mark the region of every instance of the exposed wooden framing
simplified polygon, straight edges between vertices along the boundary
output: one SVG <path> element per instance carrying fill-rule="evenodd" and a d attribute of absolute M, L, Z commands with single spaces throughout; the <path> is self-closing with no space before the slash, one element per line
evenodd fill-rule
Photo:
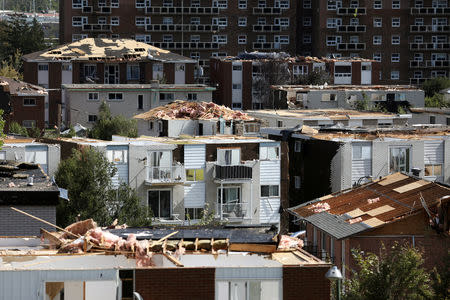
<path fill-rule="evenodd" d="M 158 240 L 156 243 L 162 242 L 163 241 L 174 235 L 178 233 L 178 231 L 175 231 L 171 233 Z"/>
<path fill-rule="evenodd" d="M 40 229 L 42 236 L 46 239 L 47 239 L 52 243 L 53 243 L 58 246 L 60 246 L 65 243 L 64 242 L 63 240 L 55 236 L 55 235 L 48 231 L 42 228 Z"/>
<path fill-rule="evenodd" d="M 199 242 L 198 236 L 195 240 L 195 252 L 199 251 L 198 250 L 198 240 Z"/>
<path fill-rule="evenodd" d="M 258 244 L 232 244 L 228 247 L 229 251 L 243 251 L 247 252 L 266 253 L 272 253 L 276 251 L 276 245 Z"/>
<path fill-rule="evenodd" d="M 184 267 L 184 265 L 178 260 L 170 255 L 166 253 L 163 253 L 164 256 L 177 266 L 180 267 Z"/>

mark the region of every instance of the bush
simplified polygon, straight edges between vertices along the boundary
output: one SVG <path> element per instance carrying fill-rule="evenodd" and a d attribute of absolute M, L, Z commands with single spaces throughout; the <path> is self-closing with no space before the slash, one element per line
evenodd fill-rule
<path fill-rule="evenodd" d="M 425 96 L 428 97 L 432 97 L 440 91 L 449 87 L 450 87 L 450 79 L 446 77 L 435 77 L 437 78 L 430 79 L 424 82 L 422 86 L 422 87 L 425 92 Z"/>
<path fill-rule="evenodd" d="M 29 136 L 28 133 L 27 129 L 19 124 L 20 123 L 15 122 L 11 122 L 9 126 L 9 133 L 14 134 L 16 134 L 27 137 Z"/>
<path fill-rule="evenodd" d="M 450 103 L 446 101 L 445 100 L 443 95 L 439 94 L 435 94 L 431 97 L 426 97 L 425 100 L 425 106 L 428 107 L 437 107 L 435 108 L 449 107 L 450 105 Z"/>

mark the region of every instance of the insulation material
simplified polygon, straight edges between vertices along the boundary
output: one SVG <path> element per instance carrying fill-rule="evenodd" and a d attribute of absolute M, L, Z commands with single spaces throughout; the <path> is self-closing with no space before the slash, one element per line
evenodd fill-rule
<path fill-rule="evenodd" d="M 380 198 L 378 197 L 370 199 L 367 200 L 368 205 L 369 204 L 371 204 L 376 203 L 380 201 Z"/>
<path fill-rule="evenodd" d="M 64 286 L 64 282 L 46 282 L 45 285 L 45 290 L 50 300 L 52 300 L 63 290 Z"/>
<path fill-rule="evenodd" d="M 301 249 L 304 245 L 304 244 L 303 240 L 299 239 L 300 238 L 291 237 L 287 235 L 282 235 L 278 246 L 278 250 L 284 250 L 297 249 Z"/>
<path fill-rule="evenodd" d="M 311 210 L 315 213 L 319 213 L 324 211 L 328 211 L 330 209 L 330 205 L 328 203 L 324 202 L 325 203 L 320 202 L 315 204 L 308 208 Z"/>
<path fill-rule="evenodd" d="M 348 223 L 351 224 L 358 223 L 362 221 L 362 218 L 360 217 L 356 217 L 358 218 L 355 218 L 348 220 Z"/>
<path fill-rule="evenodd" d="M 394 210 L 394 207 L 388 205 L 384 205 L 384 206 L 379 207 L 368 211 L 365 213 L 373 217 L 381 214 L 387 212 Z"/>
<path fill-rule="evenodd" d="M 86 220 L 80 221 L 72 224 L 65 228 L 65 230 L 70 232 L 76 235 L 83 235 L 88 231 L 97 227 L 97 224 L 92 220 L 94 219 L 88 219 Z M 61 237 L 62 238 L 66 238 L 70 237 L 68 233 L 64 233 Z"/>
<path fill-rule="evenodd" d="M 247 114 L 240 111 L 234 111 L 229 108 L 210 102 L 193 102 L 177 100 L 169 104 L 155 108 L 147 112 L 135 116 L 136 119 L 151 120 L 160 119 L 164 120 L 189 119 L 206 120 L 223 118 L 226 121 L 235 120 L 254 121 L 255 119 Z"/>

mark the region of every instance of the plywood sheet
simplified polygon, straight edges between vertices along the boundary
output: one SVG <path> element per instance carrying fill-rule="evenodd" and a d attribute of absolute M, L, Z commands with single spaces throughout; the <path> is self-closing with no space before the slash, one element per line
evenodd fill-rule
<path fill-rule="evenodd" d="M 372 227 L 376 227 L 384 224 L 386 223 L 382 221 L 377 218 L 374 217 L 374 218 L 369 219 L 363 222 L 364 223 Z"/>
<path fill-rule="evenodd" d="M 326 195 L 324 196 L 319 198 L 321 201 L 331 198 L 335 197 L 331 194 L 328 195 Z"/>
<path fill-rule="evenodd" d="M 394 210 L 394 207 L 387 205 L 385 205 L 368 211 L 365 213 L 367 214 L 373 217 L 374 217 L 383 213 Z"/>
<path fill-rule="evenodd" d="M 421 180 L 420 180 L 397 188 L 393 190 L 399 193 L 403 193 L 409 191 L 423 186 L 430 183 L 429 181 Z"/>
<path fill-rule="evenodd" d="M 366 212 L 364 212 L 358 208 L 356 209 L 346 213 L 348 215 L 353 218 L 359 217 L 360 216 L 366 214 Z"/>
<path fill-rule="evenodd" d="M 383 180 L 379 181 L 378 184 L 385 186 L 402 180 L 407 178 L 409 177 L 405 175 L 400 173 L 394 173 L 396 174 L 389 175 Z"/>

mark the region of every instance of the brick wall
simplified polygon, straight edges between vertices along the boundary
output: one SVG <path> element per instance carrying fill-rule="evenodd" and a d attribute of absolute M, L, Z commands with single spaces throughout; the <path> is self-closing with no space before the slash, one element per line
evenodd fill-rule
<path fill-rule="evenodd" d="M 0 236 L 40 236 L 40 227 L 50 231 L 54 231 L 54 228 L 36 220 L 12 210 L 9 205 L 7 206 L 0 206 Z M 56 210 L 55 206 L 14 206 L 17 208 L 35 216 L 45 220 L 53 224 L 56 224 Z"/>
<path fill-rule="evenodd" d="M 283 267 L 283 300 L 299 299 L 330 300 L 330 281 L 324 277 L 330 266 L 325 266 L 304 267 L 296 266 L 287 266 Z"/>
<path fill-rule="evenodd" d="M 145 299 L 150 299 L 154 300 L 161 299 L 167 300 L 178 299 L 215 299 L 215 268 L 174 268 L 172 269 L 137 269 L 135 272 L 135 290 Z"/>

